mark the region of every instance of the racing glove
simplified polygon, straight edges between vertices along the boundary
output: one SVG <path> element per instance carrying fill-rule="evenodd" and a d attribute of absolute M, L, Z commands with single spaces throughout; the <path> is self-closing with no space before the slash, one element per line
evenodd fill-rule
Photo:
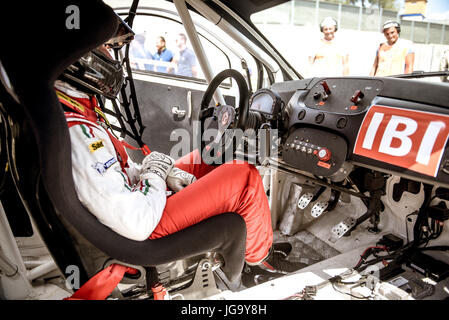
<path fill-rule="evenodd" d="M 175 192 L 177 192 L 181 190 L 187 186 L 197 180 L 195 176 L 176 167 L 173 167 L 167 177 L 166 182 L 169 189 Z"/>
<path fill-rule="evenodd" d="M 168 175 L 172 169 L 174 165 L 174 159 L 164 154 L 154 151 L 147 156 L 143 159 L 142 164 L 140 176 L 140 180 L 148 179 L 155 175 L 159 176 L 162 180 L 166 181 Z"/>

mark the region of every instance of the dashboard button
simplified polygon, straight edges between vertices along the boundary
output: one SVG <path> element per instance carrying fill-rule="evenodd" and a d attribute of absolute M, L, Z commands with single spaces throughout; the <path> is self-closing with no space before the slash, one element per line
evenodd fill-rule
<path fill-rule="evenodd" d="M 331 151 L 326 148 L 321 148 L 318 152 L 317 157 L 318 155 L 319 160 L 324 161 L 324 162 L 330 160 L 331 156 Z"/>

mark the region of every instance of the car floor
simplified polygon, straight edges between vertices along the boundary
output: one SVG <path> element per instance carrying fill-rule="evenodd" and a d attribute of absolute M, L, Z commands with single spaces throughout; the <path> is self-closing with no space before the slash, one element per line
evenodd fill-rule
<path fill-rule="evenodd" d="M 368 231 L 369 222 L 360 224 L 348 237 L 344 236 L 335 241 L 331 236 L 332 227 L 349 216 L 357 217 L 364 213 L 367 208 L 357 199 L 352 197 L 350 202 L 340 202 L 332 212 L 325 213 L 306 227 L 292 235 L 284 234 L 278 230 L 274 230 L 274 242 L 289 242 L 292 246 L 292 251 L 286 260 L 303 264 L 303 268 L 294 273 L 275 280 L 262 283 L 257 286 L 238 292 L 224 292 L 210 299 L 284 299 L 293 296 L 302 290 L 305 285 L 319 283 L 328 278 L 351 268 L 357 264 L 363 251 L 368 247 L 374 245 L 385 234 L 396 232 L 387 226 L 378 233 L 373 233 Z M 32 288 L 31 292 L 26 299 L 35 300 L 60 300 L 71 295 L 70 291 L 65 286 L 65 281 L 57 269 L 48 274 L 31 282 Z M 41 259 L 45 261 L 51 259 L 45 249 L 35 245 L 33 239 L 24 239 L 18 239 L 19 248 L 25 261 Z M 428 295 L 423 299 L 446 299 L 449 295 L 449 278 L 438 283 L 432 295 Z M 324 299 L 350 299 L 350 296 L 339 293 L 332 289 L 327 288 L 322 296 L 316 297 Z M 416 276 L 416 272 L 405 267 L 406 275 Z"/>
<path fill-rule="evenodd" d="M 366 210 L 364 204 L 356 198 L 352 197 L 350 202 L 340 202 L 332 212 L 325 213 L 302 230 L 292 235 L 284 234 L 277 229 L 274 233 L 274 242 L 290 242 L 293 248 L 287 259 L 288 261 L 304 263 L 304 267 L 289 275 L 262 283 L 239 292 L 224 292 L 211 299 L 269 299 L 288 299 L 296 296 L 308 285 L 316 285 L 333 276 L 347 271 L 356 265 L 365 249 L 375 245 L 384 235 L 392 233 L 404 239 L 397 225 L 388 222 L 392 218 L 386 216 L 380 219 L 385 220 L 378 233 L 374 233 L 367 230 L 370 225 L 368 221 L 361 224 L 353 230 L 349 236 L 344 236 L 335 241 L 331 231 L 335 225 L 349 216 L 355 218 L 361 216 Z M 433 300 L 449 299 L 449 277 L 437 283 L 402 264 L 403 273 L 392 277 L 384 282 L 388 289 L 383 290 L 389 292 L 391 299 L 410 298 Z M 333 299 L 338 300 L 355 299 L 349 295 L 339 292 L 329 285 L 323 289 L 315 298 L 324 300 Z M 431 252 L 440 259 L 449 263 L 449 255 L 443 252 L 437 253 Z M 407 283 L 400 286 L 396 284 L 400 280 Z M 384 266 L 379 262 L 376 266 L 380 269 Z"/>

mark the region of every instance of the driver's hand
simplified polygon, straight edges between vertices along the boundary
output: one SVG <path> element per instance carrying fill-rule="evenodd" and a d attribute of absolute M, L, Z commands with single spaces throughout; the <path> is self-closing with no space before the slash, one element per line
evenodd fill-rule
<path fill-rule="evenodd" d="M 152 176 L 156 175 L 165 181 L 166 181 L 168 175 L 172 169 L 174 165 L 174 159 L 164 154 L 159 152 L 153 151 L 147 156 L 143 159 L 140 177 L 141 180 L 147 179 Z"/>
<path fill-rule="evenodd" d="M 166 180 L 167 185 L 169 189 L 175 192 L 178 192 L 187 186 L 197 180 L 195 176 L 176 167 L 173 167 L 171 171 L 169 173 Z"/>

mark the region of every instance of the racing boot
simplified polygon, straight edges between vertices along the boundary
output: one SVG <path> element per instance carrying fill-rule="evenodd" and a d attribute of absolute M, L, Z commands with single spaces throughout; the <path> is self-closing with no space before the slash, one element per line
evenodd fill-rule
<path fill-rule="evenodd" d="M 275 243 L 271 248 L 266 258 L 258 265 L 251 265 L 245 264 L 245 266 L 242 275 L 242 284 L 246 287 L 251 287 L 267 281 L 269 281 L 295 271 L 308 266 L 305 264 L 286 260 L 292 249 L 291 243 L 286 242 L 284 243 Z"/>
<path fill-rule="evenodd" d="M 275 273 L 283 274 L 287 274 L 298 270 L 306 266 L 305 264 L 297 262 L 288 261 L 287 258 L 288 254 L 291 250 L 291 246 L 288 242 L 288 245 L 290 245 L 290 251 L 283 251 L 279 249 L 284 249 L 289 247 L 283 244 L 277 244 L 272 247 L 267 257 L 259 264 L 254 266 L 268 272 Z"/>
<path fill-rule="evenodd" d="M 272 247 L 273 252 L 279 254 L 285 258 L 287 258 L 291 251 L 292 251 L 292 247 L 291 243 L 287 242 L 281 242 L 277 243 L 274 243 Z"/>

